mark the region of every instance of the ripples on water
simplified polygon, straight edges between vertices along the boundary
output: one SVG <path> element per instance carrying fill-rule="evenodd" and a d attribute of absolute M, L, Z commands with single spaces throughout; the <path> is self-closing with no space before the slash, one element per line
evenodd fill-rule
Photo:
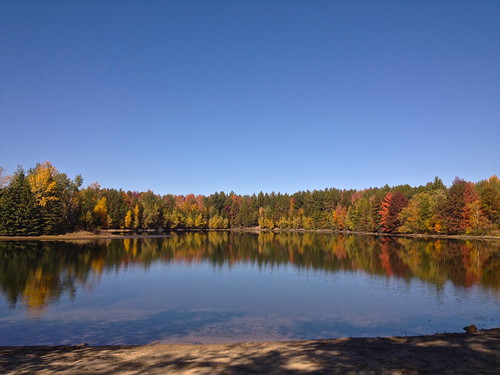
<path fill-rule="evenodd" d="M 465 325 L 474 323 L 481 328 L 497 327 L 500 319 L 500 242 L 414 239 L 316 233 L 244 233 L 211 232 L 175 234 L 166 238 L 123 239 L 81 242 L 0 242 L 0 340 L 0 345 L 71 344 L 85 341 L 94 344 L 142 344 L 150 342 L 222 342 L 321 338 L 345 336 L 376 336 L 458 331 Z"/>

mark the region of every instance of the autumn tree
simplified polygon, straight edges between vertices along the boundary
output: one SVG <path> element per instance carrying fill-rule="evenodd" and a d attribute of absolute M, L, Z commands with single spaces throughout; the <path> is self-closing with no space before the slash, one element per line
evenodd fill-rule
<path fill-rule="evenodd" d="M 417 194 L 410 199 L 407 206 L 400 211 L 399 218 L 402 224 L 399 228 L 399 232 L 406 233 L 426 233 L 428 230 L 428 223 L 431 216 L 430 205 L 431 193 L 427 192 L 423 192 Z"/>
<path fill-rule="evenodd" d="M 107 201 L 108 211 L 108 221 L 110 227 L 118 228 L 124 226 L 125 218 L 126 214 L 130 207 L 127 205 L 128 197 L 126 193 L 121 190 L 111 189 L 104 189 L 102 193 L 106 197 Z"/>
<path fill-rule="evenodd" d="M 407 204 L 408 200 L 402 193 L 398 192 L 393 193 L 389 191 L 386 195 L 382 203 L 382 206 L 380 211 L 381 219 L 381 228 L 383 232 L 390 233 L 396 232 L 401 223 L 398 215 L 404 208 Z"/>
<path fill-rule="evenodd" d="M 355 231 L 368 232 L 373 231 L 374 225 L 371 214 L 372 208 L 370 200 L 366 197 L 362 196 L 354 201 L 347 211 L 346 222 L 349 229 Z"/>
<path fill-rule="evenodd" d="M 207 222 L 201 213 L 199 213 L 194 219 L 194 220 L 193 224 L 194 228 L 201 229 L 206 227 L 207 226 Z"/>
<path fill-rule="evenodd" d="M 452 185 L 447 192 L 446 200 L 441 210 L 441 216 L 447 233 L 452 234 L 458 234 L 462 232 L 462 226 L 463 214 L 465 207 L 465 188 L 467 183 L 462 179 L 456 177 Z"/>
<path fill-rule="evenodd" d="M 146 192 L 141 194 L 141 199 L 140 199 L 143 209 L 142 214 L 143 226 L 147 228 L 158 228 L 162 226 L 163 222 L 163 212 L 164 202 L 161 197 L 155 194 L 150 190 Z"/>
<path fill-rule="evenodd" d="M 134 229 L 137 229 L 142 228 L 142 220 L 140 207 L 137 203 L 134 208 L 134 220 L 133 225 Z"/>
<path fill-rule="evenodd" d="M 35 200 L 35 204 L 39 210 L 41 218 L 42 234 L 53 234 L 57 233 L 62 211 L 61 199 L 58 195 L 58 189 L 56 179 L 58 172 L 49 161 L 44 163 L 39 164 L 33 169 L 28 172 L 28 181 Z"/>
<path fill-rule="evenodd" d="M 96 220 L 96 216 L 94 212 L 95 207 L 102 194 L 100 185 L 97 183 L 93 183 L 84 189 L 81 189 L 78 193 L 78 198 L 80 206 L 80 216 L 78 220 L 78 224 L 82 227 L 88 229 L 92 229 L 96 228 L 99 224 Z"/>
<path fill-rule="evenodd" d="M 185 219 L 181 212 L 180 213 L 177 209 L 173 209 L 175 210 L 169 215 L 166 225 L 168 228 L 173 229 L 183 228 L 184 227 Z"/>
<path fill-rule="evenodd" d="M 51 201 L 56 201 L 60 199 L 56 195 L 56 182 L 53 177 L 57 174 L 57 170 L 48 162 L 39 164 L 32 170 L 28 173 L 28 181 L 37 205 L 42 206 L 46 206 Z"/>
<path fill-rule="evenodd" d="M 126 214 L 124 221 L 124 227 L 127 228 L 131 228 L 132 226 L 132 211 L 129 209 Z"/>
<path fill-rule="evenodd" d="M 446 194 L 445 190 L 438 189 L 440 190 L 433 190 L 429 197 L 429 213 L 428 218 L 426 221 L 427 229 L 428 233 L 433 233 L 438 234 L 444 232 L 444 225 L 443 218 L 441 212 L 445 204 L 446 200 Z"/>
<path fill-rule="evenodd" d="M 95 206 L 93 210 L 96 220 L 99 226 L 103 228 L 107 228 L 109 223 L 108 216 L 108 208 L 107 199 L 104 195 L 104 197 L 100 198 Z"/>
<path fill-rule="evenodd" d="M 464 199 L 465 205 L 462 214 L 461 229 L 467 234 L 483 234 L 491 223 L 488 220 L 483 212 L 481 200 L 479 195 L 477 192 L 474 184 L 469 182 L 465 185 L 464 192 Z"/>
<path fill-rule="evenodd" d="M 332 225 L 333 229 L 339 230 L 343 230 L 346 229 L 346 221 L 347 211 L 345 207 L 340 204 L 337 204 L 332 214 Z"/>
<path fill-rule="evenodd" d="M 492 175 L 488 180 L 484 180 L 477 183 L 476 188 L 480 196 L 481 201 L 481 205 L 482 211 L 489 222 L 491 222 L 498 230 L 500 227 L 500 180 L 496 175 Z"/>
<path fill-rule="evenodd" d="M 439 208 L 442 206 L 446 196 L 444 191 L 440 189 L 438 190 L 432 190 L 424 191 L 413 196 L 409 201 L 407 206 L 400 212 L 399 217 L 401 224 L 398 232 L 409 233 L 433 233 L 437 234 L 442 232 L 443 228 L 441 217 L 439 213 Z"/>
<path fill-rule="evenodd" d="M 370 198 L 371 206 L 372 227 L 374 232 L 380 232 L 381 215 L 380 212 L 383 200 L 385 196 L 385 194 L 382 190 L 378 189 L 376 189 L 376 190 Z"/>
<path fill-rule="evenodd" d="M 258 221 L 260 228 L 267 229 L 273 229 L 275 226 L 275 222 L 273 219 L 273 217 L 271 209 L 268 205 L 267 207 L 260 207 L 259 210 L 259 217 Z"/>
<path fill-rule="evenodd" d="M 215 215 L 209 219 L 208 223 L 208 227 L 211 229 L 225 229 L 229 227 L 229 220 L 219 215 Z"/>

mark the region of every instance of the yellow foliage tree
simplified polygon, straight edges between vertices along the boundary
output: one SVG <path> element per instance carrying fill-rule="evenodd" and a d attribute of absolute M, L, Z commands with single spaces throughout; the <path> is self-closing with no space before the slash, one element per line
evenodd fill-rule
<path fill-rule="evenodd" d="M 185 227 L 189 229 L 193 228 L 194 222 L 193 218 L 190 216 L 189 215 L 186 219 L 185 223 Z"/>
<path fill-rule="evenodd" d="M 197 215 L 194 221 L 194 227 L 197 228 L 202 228 L 206 227 L 207 224 L 205 219 L 204 219 L 202 214 L 201 213 Z"/>
<path fill-rule="evenodd" d="M 308 216 L 304 216 L 302 220 L 303 224 L 303 228 L 306 229 L 313 229 L 314 227 L 314 223 L 312 218 Z"/>
<path fill-rule="evenodd" d="M 216 214 L 209 219 L 208 226 L 211 229 L 224 229 L 228 228 L 229 224 L 229 223 L 228 219 Z"/>
<path fill-rule="evenodd" d="M 131 228 L 132 220 L 132 213 L 130 209 L 129 209 L 126 214 L 125 218 L 124 223 L 125 228 Z"/>
<path fill-rule="evenodd" d="M 134 207 L 134 228 L 136 229 L 141 227 L 141 220 L 139 204 Z"/>
<path fill-rule="evenodd" d="M 280 216 L 276 224 L 278 228 L 285 229 L 290 227 L 290 222 L 287 217 L 283 216 Z"/>
<path fill-rule="evenodd" d="M 107 228 L 108 224 L 108 211 L 107 198 L 105 197 L 101 197 L 103 198 L 99 199 L 93 210 L 99 225 L 104 228 Z"/>
<path fill-rule="evenodd" d="M 32 193 L 34 194 L 36 200 L 36 204 L 40 206 L 45 207 L 49 201 L 55 201 L 60 199 L 56 195 L 56 182 L 54 181 L 54 177 L 58 172 L 49 161 L 38 165 L 37 165 L 33 171 L 29 174 L 28 179 Z"/>
<path fill-rule="evenodd" d="M 269 208 L 265 208 L 261 207 L 259 209 L 259 214 L 258 223 L 260 228 L 267 228 L 271 229 L 275 228 L 275 223 L 270 212 Z"/>

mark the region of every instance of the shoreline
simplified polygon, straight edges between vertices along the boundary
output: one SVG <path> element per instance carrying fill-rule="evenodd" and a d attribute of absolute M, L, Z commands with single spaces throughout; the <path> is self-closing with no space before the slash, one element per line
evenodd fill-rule
<path fill-rule="evenodd" d="M 253 227 L 253 228 L 208 229 L 186 229 L 168 230 L 162 234 L 153 231 L 137 234 L 131 230 L 122 230 L 118 229 L 102 230 L 98 233 L 85 231 L 72 232 L 64 234 L 54 235 L 28 236 L 0 236 L 0 241 L 64 241 L 87 240 L 131 239 L 136 238 L 161 238 L 173 236 L 165 233 L 206 232 L 224 232 L 249 233 L 319 233 L 366 235 L 382 237 L 416 238 L 421 239 L 440 239 L 463 240 L 471 240 L 500 241 L 500 236 L 488 235 L 444 235 L 422 234 L 409 234 L 397 233 L 389 234 L 385 233 L 345 231 L 330 229 L 265 229 Z M 128 233 L 134 234 L 116 234 L 119 233 Z"/>
<path fill-rule="evenodd" d="M 467 235 L 463 234 L 459 235 L 447 235 L 427 234 L 405 233 L 390 233 L 368 232 L 350 231 L 346 230 L 324 229 L 273 229 L 251 228 L 232 228 L 227 231 L 258 233 L 263 232 L 284 233 L 288 232 L 293 233 L 323 233 L 342 234 L 347 235 L 351 234 L 358 235 L 366 235 L 382 237 L 394 237 L 411 238 L 434 239 L 446 239 L 469 240 L 487 240 L 500 241 L 500 236 L 490 235 Z"/>
<path fill-rule="evenodd" d="M 476 334 L 460 333 L 434 334 L 433 335 L 365 338 L 348 338 L 279 342 L 258 342 L 231 344 L 185 345 L 180 344 L 170 345 L 165 344 L 136 346 L 130 345 L 88 346 L 34 346 L 0 347 L 0 372 L 4 374 L 76 374 L 212 374 L 216 373 L 231 374 L 422 374 L 497 374 L 500 370 L 500 328 L 481 330 Z"/>

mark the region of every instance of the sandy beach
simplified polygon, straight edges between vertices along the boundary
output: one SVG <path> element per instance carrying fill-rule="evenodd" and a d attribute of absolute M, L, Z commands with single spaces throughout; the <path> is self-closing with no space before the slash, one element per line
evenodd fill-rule
<path fill-rule="evenodd" d="M 471 334 L 440 334 L 413 337 L 357 338 L 280 342 L 196 345 L 97 346 L 0 347 L 0 373 L 5 374 L 496 374 L 500 373 L 500 327 Z"/>

